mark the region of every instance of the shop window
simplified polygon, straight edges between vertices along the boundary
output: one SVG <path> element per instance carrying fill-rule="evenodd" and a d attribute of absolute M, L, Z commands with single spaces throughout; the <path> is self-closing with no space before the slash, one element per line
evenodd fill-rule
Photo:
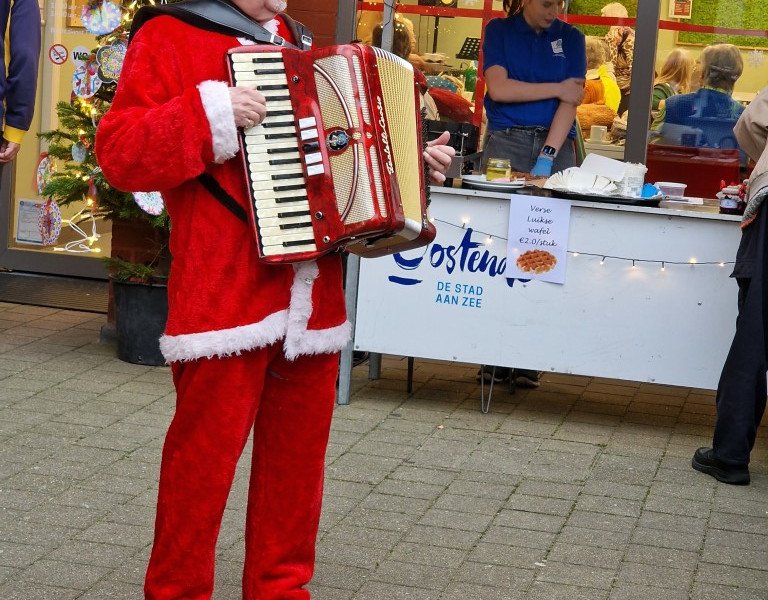
<path fill-rule="evenodd" d="M 96 45 L 96 38 L 85 29 L 80 18 L 83 7 L 88 3 L 84 0 L 40 0 L 43 23 L 41 60 L 35 116 L 14 164 L 9 188 L 2 190 L 3 199 L 10 206 L 6 231 L 6 249 L 3 267 L 14 267 L 13 261 L 14 251 L 38 253 L 40 259 L 34 262 L 41 272 L 57 272 L 61 267 L 61 256 L 69 256 L 76 260 L 93 263 L 83 271 L 76 266 L 64 267 L 64 274 L 93 274 L 105 271 L 99 259 L 110 254 L 111 225 L 99 217 L 88 197 L 84 196 L 82 201 L 61 208 L 62 229 L 55 239 L 43 236 L 38 225 L 39 206 L 47 200 L 41 195 L 41 185 L 48 172 L 44 158 L 45 144 L 38 138 L 38 134 L 58 128 L 57 102 L 70 102 L 73 98 L 73 77 L 76 69 Z M 58 267 L 46 263 L 46 256 L 55 255 Z M 82 150 L 90 153 L 93 149 L 76 147 L 73 151 L 75 155 Z"/>

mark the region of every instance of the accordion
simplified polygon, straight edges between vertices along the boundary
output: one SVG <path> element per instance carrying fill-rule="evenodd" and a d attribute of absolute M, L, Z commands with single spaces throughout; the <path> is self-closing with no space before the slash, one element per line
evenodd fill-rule
<path fill-rule="evenodd" d="M 308 261 L 340 248 L 364 257 L 376 257 L 426 245 L 434 239 L 436 231 L 427 216 L 427 188 L 419 88 L 415 82 L 412 65 L 389 52 L 356 43 L 307 51 L 262 45 L 237 47 L 227 54 L 232 85 L 256 87 L 267 99 L 267 114 L 262 123 L 240 133 L 241 150 L 250 190 L 250 215 L 261 261 L 272 263 Z"/>

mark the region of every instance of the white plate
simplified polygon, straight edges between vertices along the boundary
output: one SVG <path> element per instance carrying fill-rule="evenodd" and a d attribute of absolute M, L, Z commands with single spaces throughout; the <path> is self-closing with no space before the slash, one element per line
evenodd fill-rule
<path fill-rule="evenodd" d="M 503 191 L 522 188 L 525 187 L 526 183 L 524 179 L 520 179 L 502 182 L 495 181 L 487 181 L 485 175 L 463 175 L 462 180 L 469 188 L 490 191 Z"/>

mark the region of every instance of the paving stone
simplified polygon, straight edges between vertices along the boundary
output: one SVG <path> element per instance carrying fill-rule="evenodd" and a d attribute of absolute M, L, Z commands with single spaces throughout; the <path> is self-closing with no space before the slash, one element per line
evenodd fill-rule
<path fill-rule="evenodd" d="M 100 580 L 107 572 L 107 568 L 82 564 L 77 565 L 67 562 L 56 561 L 47 559 L 41 559 L 25 570 L 20 576 L 21 580 L 33 582 L 38 585 L 64 587 L 73 589 L 86 590 Z"/>
<path fill-rule="evenodd" d="M 547 582 L 543 581 L 535 581 L 526 596 L 527 600 L 602 600 L 608 597 L 608 591 L 603 589 Z"/>
<path fill-rule="evenodd" d="M 695 582 L 693 586 L 689 599 L 692 600 L 722 600 L 727 598 L 729 600 L 765 600 L 766 596 L 766 592 L 764 588 L 760 589 L 753 589 L 737 586 L 729 586 Z"/>
<path fill-rule="evenodd" d="M 531 583 L 536 572 L 532 569 L 526 569 L 501 565 L 485 564 L 467 562 L 454 572 L 453 577 L 454 581 L 489 586 L 495 586 L 504 590 L 525 590 Z"/>
<path fill-rule="evenodd" d="M 689 600 L 688 589 L 672 589 L 665 587 L 653 587 L 636 583 L 630 584 L 620 583 L 610 591 L 609 600 Z"/>
<path fill-rule="evenodd" d="M 614 571 L 619 568 L 624 552 L 620 549 L 609 549 L 586 545 L 578 545 L 567 542 L 558 541 L 552 548 L 546 556 L 546 560 L 575 565 L 582 565 L 612 569 Z"/>
<path fill-rule="evenodd" d="M 370 581 L 364 584 L 360 591 L 351 597 L 357 600 L 437 600 L 440 596 L 439 590 L 434 590 L 397 585 L 383 582 Z"/>
<path fill-rule="evenodd" d="M 4 600 L 72 600 L 82 595 L 82 590 L 50 586 L 43 586 L 29 582 L 25 582 L 13 581 L 0 586 L 0 597 Z"/>
<path fill-rule="evenodd" d="M 547 550 L 527 547 L 519 547 L 503 544 L 491 543 L 484 541 L 480 541 L 472 550 L 466 559 L 467 561 L 488 564 L 516 567 L 527 569 L 535 568 L 536 563 L 543 561 L 546 555 Z"/>
<path fill-rule="evenodd" d="M 655 564 L 623 563 L 620 567 L 616 579 L 617 585 L 632 584 L 642 584 L 647 586 L 677 589 L 689 589 L 694 571 L 677 568 L 666 567 Z"/>

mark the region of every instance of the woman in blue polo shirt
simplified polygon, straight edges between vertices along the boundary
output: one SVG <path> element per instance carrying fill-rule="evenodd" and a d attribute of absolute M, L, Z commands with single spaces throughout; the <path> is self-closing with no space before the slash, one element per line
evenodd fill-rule
<path fill-rule="evenodd" d="M 483 66 L 487 91 L 484 102 L 488 124 L 488 131 L 483 154 L 483 170 L 489 158 L 508 158 L 513 170 L 546 176 L 576 165 L 574 144 L 576 108 L 582 101 L 587 67 L 586 62 L 585 36 L 572 26 L 556 18 L 564 4 L 562 0 L 504 0 L 503 6 L 508 16 L 491 20 L 486 27 L 483 46 Z M 501 382 L 512 378 L 518 386 L 536 387 L 540 384 L 538 371 L 486 366 L 478 374 L 478 379 Z"/>
<path fill-rule="evenodd" d="M 484 102 L 488 124 L 488 135 L 484 148 L 484 158 L 510 158 L 512 170 L 545 176 L 575 165 L 574 145 L 576 108 L 583 98 L 586 69 L 585 37 L 578 29 L 556 18 L 563 6 L 562 0 L 503 0 L 508 17 L 491 20 L 486 27 L 483 46 L 483 65 L 487 90 Z"/>

